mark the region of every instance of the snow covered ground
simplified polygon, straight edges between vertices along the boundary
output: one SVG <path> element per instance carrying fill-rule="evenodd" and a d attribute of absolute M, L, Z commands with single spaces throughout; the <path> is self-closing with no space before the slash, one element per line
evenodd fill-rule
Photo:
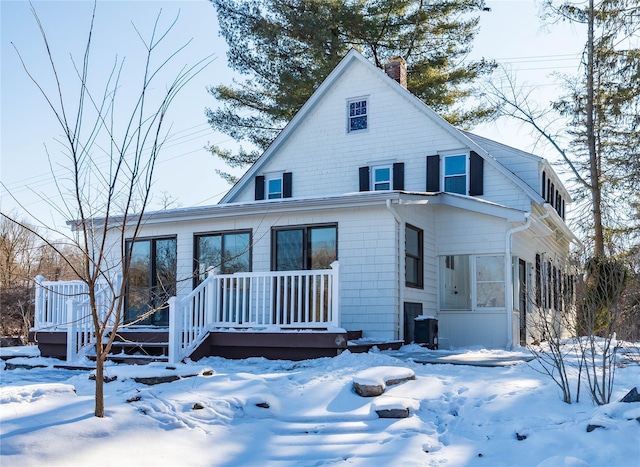
<path fill-rule="evenodd" d="M 238 361 L 210 358 L 168 369 L 166 364 L 143 366 L 111 365 L 106 373 L 115 380 L 105 385 L 107 416 L 103 420 L 93 417 L 94 382 L 89 380 L 89 371 L 55 369 L 56 360 L 37 357 L 9 359 L 9 364 L 46 365 L 43 369 L 8 369 L 0 362 L 0 465 L 5 466 L 263 466 L 280 465 L 303 466 L 347 465 L 370 466 L 640 466 L 640 403 L 615 402 L 603 407 L 593 406 L 584 387 L 580 403 L 563 404 L 557 386 L 540 372 L 536 362 L 494 367 L 414 363 L 418 356 L 449 355 L 409 345 L 396 352 L 344 353 L 337 357 L 297 362 L 251 359 Z M 359 373 L 375 380 L 376 366 L 384 379 L 385 366 L 407 369 L 391 373 L 414 374 L 416 379 L 389 385 L 381 396 L 364 398 L 354 393 L 353 382 Z M 613 400 L 618 401 L 632 388 L 640 385 L 640 365 L 634 363 L 617 369 Z M 472 349 L 462 352 L 461 359 L 520 357 L 522 353 Z M 379 408 L 409 407 L 409 418 L 400 419 L 379 418 L 375 410 Z M 179 380 L 150 386 L 134 381 L 134 377 L 181 375 Z M 588 425 L 602 426 L 588 433 Z"/>

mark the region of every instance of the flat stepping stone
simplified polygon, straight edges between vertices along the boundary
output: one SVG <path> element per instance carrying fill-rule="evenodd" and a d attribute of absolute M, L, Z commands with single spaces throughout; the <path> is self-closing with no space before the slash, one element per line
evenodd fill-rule
<path fill-rule="evenodd" d="M 382 398 L 376 399 L 372 402 L 372 409 L 375 411 L 379 418 L 397 418 L 408 418 L 411 410 L 416 410 L 420 407 L 415 401 L 401 398 L 391 397 L 386 397 Z"/>
<path fill-rule="evenodd" d="M 374 397 L 380 395 L 385 391 L 387 386 L 402 383 L 402 382 L 415 379 L 415 375 L 414 371 L 408 368 L 389 366 L 380 366 L 364 370 L 355 375 L 353 379 L 353 384 L 355 392 L 362 397 Z"/>

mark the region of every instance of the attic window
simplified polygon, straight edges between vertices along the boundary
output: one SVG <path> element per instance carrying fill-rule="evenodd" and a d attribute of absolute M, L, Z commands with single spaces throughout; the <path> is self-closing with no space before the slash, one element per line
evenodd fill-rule
<path fill-rule="evenodd" d="M 367 119 L 368 115 L 368 103 L 367 99 L 356 99 L 348 101 L 348 133 L 366 130 L 368 127 L 368 123 Z"/>

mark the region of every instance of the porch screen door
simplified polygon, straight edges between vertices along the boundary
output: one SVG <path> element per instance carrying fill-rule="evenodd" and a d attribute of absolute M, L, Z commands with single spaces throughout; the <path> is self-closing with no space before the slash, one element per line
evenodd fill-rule
<path fill-rule="evenodd" d="M 168 299 L 176 293 L 176 238 L 159 238 L 138 240 L 134 242 L 127 242 L 127 247 L 130 257 L 130 271 L 128 282 L 124 321 L 129 324 L 168 326 Z"/>

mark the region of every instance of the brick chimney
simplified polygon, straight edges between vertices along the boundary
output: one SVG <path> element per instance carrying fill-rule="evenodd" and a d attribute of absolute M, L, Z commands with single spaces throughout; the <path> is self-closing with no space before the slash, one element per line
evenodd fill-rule
<path fill-rule="evenodd" d="M 387 75 L 399 83 L 403 88 L 407 89 L 407 75 L 406 62 L 403 58 L 398 56 L 390 59 L 388 61 L 384 66 L 384 70 Z"/>

